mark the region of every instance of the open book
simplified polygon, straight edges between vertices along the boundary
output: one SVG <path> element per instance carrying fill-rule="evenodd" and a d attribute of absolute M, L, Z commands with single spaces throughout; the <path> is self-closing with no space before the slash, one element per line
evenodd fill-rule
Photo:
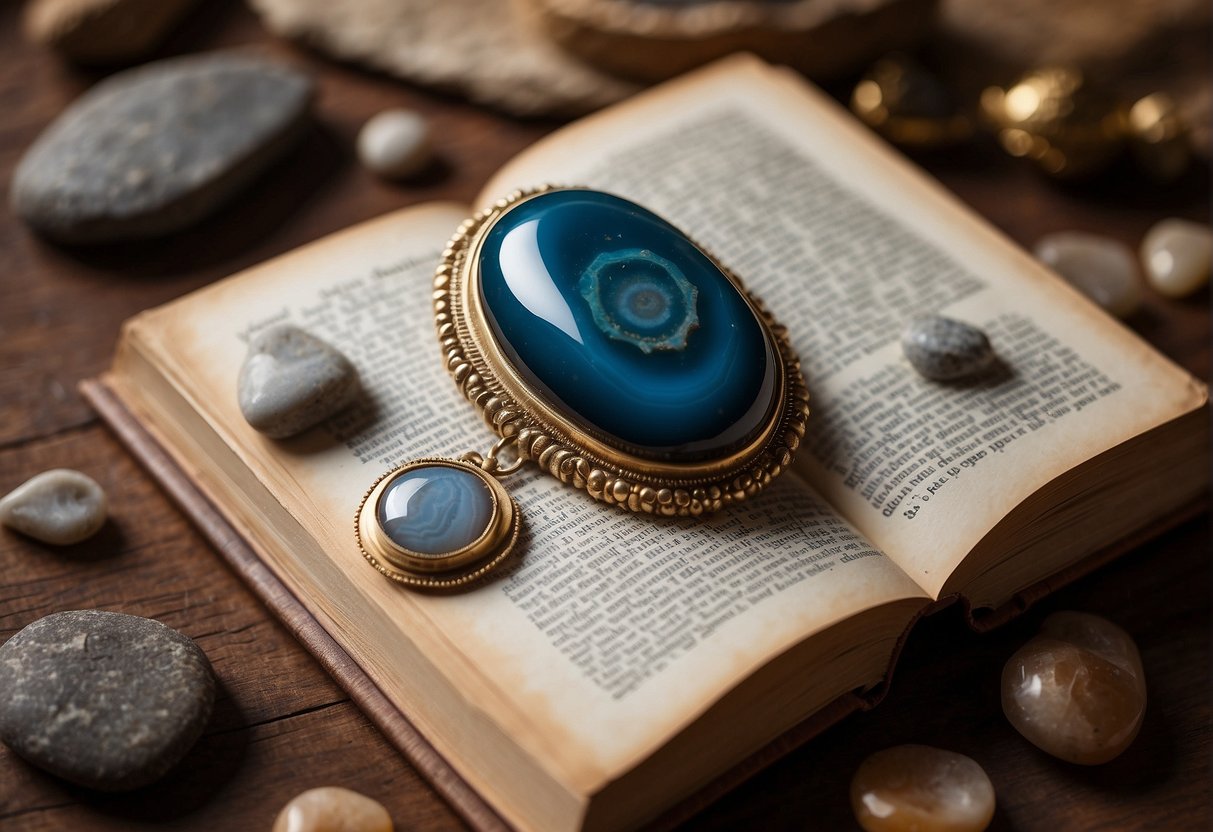
<path fill-rule="evenodd" d="M 445 243 L 473 206 L 428 203 L 361 224 L 134 318 L 126 327 L 106 387 L 140 421 L 265 564 L 445 760 L 507 823 L 530 830 L 615 829 L 643 823 L 845 698 L 876 688 L 890 673 L 899 642 L 918 615 L 959 596 L 975 610 L 1011 609 L 1029 588 L 1063 575 L 1202 499 L 1207 487 L 1205 387 L 1053 276 L 793 74 L 738 56 L 561 129 L 505 166 L 477 198 L 483 205 L 521 186 L 582 183 L 629 198 L 662 214 L 722 258 L 789 329 L 812 395 L 808 435 L 793 468 L 756 499 L 704 520 L 666 520 L 614 510 L 531 469 L 506 483 L 523 508 L 525 527 L 514 567 L 470 591 L 441 597 L 407 591 L 381 577 L 360 556 L 351 525 L 360 499 L 379 473 L 408 459 L 488 449 L 495 438 L 445 374 L 430 312 L 431 277 Z M 282 320 L 297 323 L 341 348 L 360 369 L 365 401 L 322 427 L 285 442 L 261 437 L 241 419 L 234 388 L 249 336 Z M 907 317 L 934 311 L 968 321 L 987 331 L 1005 369 L 971 385 L 939 384 L 918 377 L 902 358 L 897 337 Z"/>

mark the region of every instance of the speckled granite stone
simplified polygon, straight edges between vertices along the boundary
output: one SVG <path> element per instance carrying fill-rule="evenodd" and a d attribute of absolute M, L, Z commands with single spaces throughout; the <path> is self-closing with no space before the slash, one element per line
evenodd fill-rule
<path fill-rule="evenodd" d="M 215 681 L 207 657 L 191 639 L 154 620 L 112 612 L 89 610 L 56 613 L 30 623 L 0 647 L 0 739 L 28 762 L 72 782 L 98 790 L 117 791 L 139 788 L 160 778 L 190 750 L 209 719 L 215 695 Z"/>

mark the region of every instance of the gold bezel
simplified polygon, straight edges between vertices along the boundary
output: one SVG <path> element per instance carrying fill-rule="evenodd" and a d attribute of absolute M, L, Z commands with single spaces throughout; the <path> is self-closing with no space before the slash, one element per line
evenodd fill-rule
<path fill-rule="evenodd" d="M 534 197 L 555 190 L 581 190 L 548 186 L 514 193 L 462 223 L 449 242 L 435 276 L 433 298 L 436 328 L 448 370 L 467 399 L 480 411 L 491 428 L 501 437 L 516 437 L 518 453 L 563 482 L 586 491 L 596 499 L 633 511 L 681 516 L 708 513 L 756 494 L 789 465 L 804 435 L 808 411 L 808 395 L 799 366 L 785 331 L 746 289 L 740 280 L 711 254 L 691 240 L 743 295 L 765 332 L 777 360 L 777 394 L 762 431 L 747 447 L 722 457 L 689 464 L 668 463 L 638 456 L 603 442 L 575 424 L 530 391 L 497 343 L 487 323 L 478 294 L 477 252 L 494 223 L 514 207 Z"/>
<path fill-rule="evenodd" d="M 362 555 L 382 574 L 396 582 L 415 587 L 450 588 L 462 586 L 478 579 L 497 567 L 509 556 L 520 532 L 520 511 L 499 480 L 470 462 L 439 458 L 425 458 L 410 461 L 381 475 L 366 492 L 355 515 L 355 532 Z M 493 512 L 484 532 L 472 543 L 458 550 L 438 555 L 414 552 L 398 545 L 388 537 L 378 521 L 378 507 L 390 483 L 399 475 L 419 467 L 449 467 L 473 473 L 483 481 L 493 498 Z"/>

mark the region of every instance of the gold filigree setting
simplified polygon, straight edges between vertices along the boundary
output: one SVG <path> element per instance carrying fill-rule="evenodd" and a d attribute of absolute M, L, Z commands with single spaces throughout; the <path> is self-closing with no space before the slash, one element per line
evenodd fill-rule
<path fill-rule="evenodd" d="M 492 224 L 513 207 L 537 195 L 562 189 L 551 185 L 510 194 L 462 223 L 446 247 L 433 282 L 434 319 L 447 369 L 465 397 L 475 406 L 498 437 L 515 439 L 518 454 L 563 482 L 590 494 L 595 499 L 630 511 L 669 516 L 697 516 L 713 512 L 756 495 L 789 466 L 803 438 L 809 411 L 808 392 L 786 331 L 744 287 L 740 280 L 700 245 L 694 243 L 740 291 L 769 335 L 777 356 L 778 395 L 762 431 L 748 446 L 722 457 L 689 464 L 667 463 L 639 456 L 613 446 L 579 426 L 532 393 L 501 350 L 487 324 L 478 295 L 477 252 Z"/>

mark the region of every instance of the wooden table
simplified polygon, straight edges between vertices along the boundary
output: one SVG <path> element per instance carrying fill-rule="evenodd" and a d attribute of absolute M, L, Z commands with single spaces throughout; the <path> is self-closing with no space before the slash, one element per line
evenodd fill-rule
<path fill-rule="evenodd" d="M 461 822 L 225 566 L 114 440 L 77 394 L 76 383 L 105 369 L 121 322 L 136 312 L 340 228 L 410 203 L 445 197 L 468 202 L 495 167 L 555 125 L 507 119 L 326 60 L 267 37 L 243 5 L 215 3 L 165 50 L 172 53 L 254 43 L 308 66 L 319 77 L 318 125 L 300 150 L 222 214 L 168 241 L 89 251 L 61 250 L 38 240 L 3 207 L 0 212 L 0 494 L 47 467 L 69 466 L 93 475 L 111 495 L 112 521 L 96 540 L 55 550 L 7 532 L 0 533 L 0 639 L 54 611 L 96 607 L 153 617 L 193 637 L 208 654 L 221 682 L 220 696 L 208 731 L 176 771 L 158 785 L 132 794 L 99 796 L 34 770 L 0 746 L 0 825 L 5 829 L 127 829 L 267 830 L 281 804 L 305 788 L 329 784 L 355 788 L 385 803 L 400 830 L 456 829 Z M 978 638 L 947 613 L 921 625 L 910 640 L 889 698 L 874 712 L 845 722 L 755 778 L 686 825 L 693 829 L 853 828 L 847 797 L 848 779 L 863 756 L 893 743 L 918 742 L 952 747 L 981 761 L 997 787 L 999 806 L 994 829 L 1196 829 L 1209 827 L 1210 528 L 1207 518 L 1190 523 L 1059 594 L 1004 631 Z M 1122 758 L 1097 769 L 1068 766 L 1033 749 L 1002 718 L 998 693 L 1001 665 L 1048 611 L 1063 608 L 1105 613 L 1137 637 L 1147 671 L 1150 703 L 1142 735 Z M 1024 245 L 1051 229 L 1076 228 L 1107 233 L 1135 245 L 1151 222 L 1165 215 L 1208 217 L 1208 169 L 1202 168 L 1182 185 L 1159 190 L 1133 185 L 1093 192 L 1056 187 L 986 147 L 920 160 L 973 207 Z M 0 3 L 0 165 L 5 191 L 21 152 L 58 111 L 95 80 L 19 40 L 16 3 Z M 395 187 L 379 183 L 357 166 L 351 149 L 357 129 L 372 113 L 389 106 L 414 107 L 429 116 L 442 140 L 443 171 L 418 185 Z M 1152 298 L 1131 326 L 1199 377 L 1209 378 L 1208 293 L 1183 303 Z"/>

